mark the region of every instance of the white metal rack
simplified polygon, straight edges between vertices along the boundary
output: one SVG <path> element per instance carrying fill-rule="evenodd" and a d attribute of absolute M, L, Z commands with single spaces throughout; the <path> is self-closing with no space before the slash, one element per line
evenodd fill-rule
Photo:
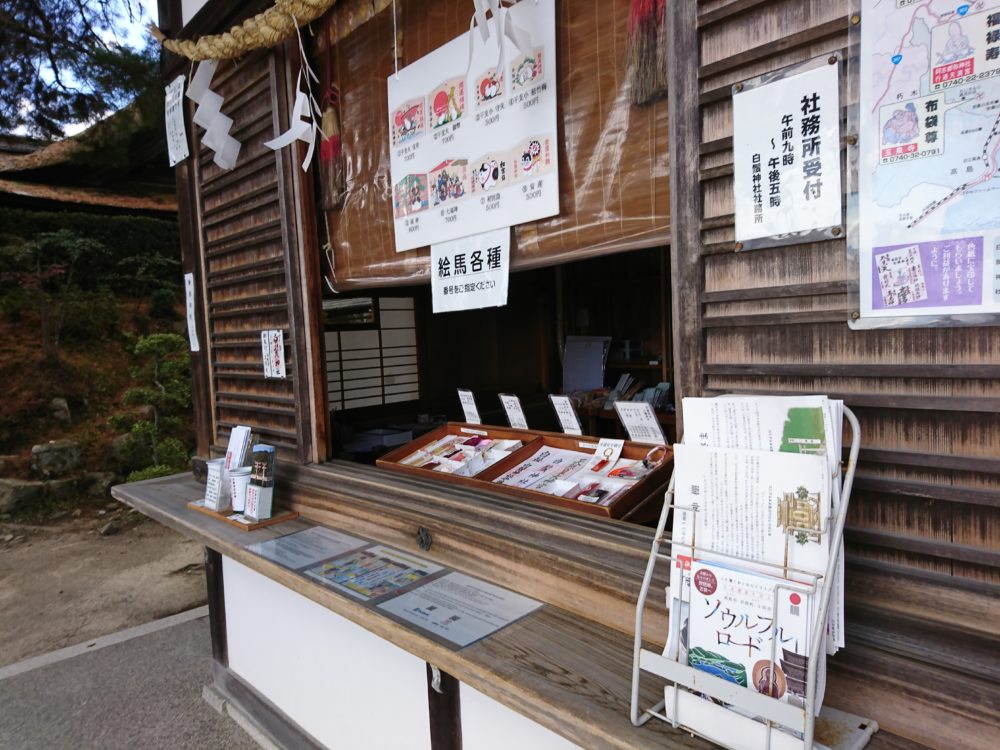
<path fill-rule="evenodd" d="M 835 725 L 822 734 L 837 739 L 827 745 L 815 744 L 817 669 L 825 649 L 827 619 L 860 444 L 860 430 L 857 417 L 845 406 L 844 415 L 851 427 L 852 442 L 838 509 L 821 529 L 820 534 L 833 533 L 828 564 L 823 576 L 779 567 L 781 578 L 794 571 L 799 578 L 812 579 L 807 584 L 788 580 L 775 588 L 775 602 L 780 589 L 812 593 L 819 601 L 809 649 L 805 702 L 800 706 L 788 703 L 731 682 L 642 647 L 643 614 L 657 561 L 675 562 L 674 555 L 661 552 L 667 519 L 674 504 L 674 477 L 670 480 L 643 580 L 636 611 L 631 694 L 631 721 L 638 727 L 653 717 L 668 722 L 675 727 L 736 750 L 747 748 L 802 750 L 825 747 L 841 750 L 861 750 L 878 727 L 874 721 L 826 708 L 822 712 L 819 723 Z M 645 710 L 639 707 L 639 688 L 642 671 L 666 679 L 664 700 Z M 715 715 L 714 731 L 685 724 L 682 718 L 693 715 L 692 707 L 698 707 L 703 716 Z M 757 568 L 765 564 L 711 551 L 714 558 L 730 558 L 737 562 L 751 562 Z M 683 545 L 695 558 L 700 550 L 694 537 L 691 545 Z M 772 640 L 770 660 L 773 675 L 776 656 L 776 641 Z M 697 509 L 684 507 L 679 510 L 696 513 Z M 679 628 L 679 623 L 670 622 L 671 629 Z M 775 726 L 790 730 L 775 732 Z"/>

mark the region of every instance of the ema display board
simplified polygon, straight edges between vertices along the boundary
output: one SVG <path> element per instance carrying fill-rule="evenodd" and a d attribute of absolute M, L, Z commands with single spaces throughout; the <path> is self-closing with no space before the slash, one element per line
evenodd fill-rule
<path fill-rule="evenodd" d="M 879 2 L 863 0 L 861 13 L 858 217 L 859 292 L 861 324 L 930 324 L 941 321 L 984 322 L 984 316 L 1000 313 L 1000 83 L 1000 1 L 961 4 L 947 0 Z"/>
<path fill-rule="evenodd" d="M 467 32 L 388 78 L 388 110 L 395 246 L 399 252 L 551 216 L 559 212 L 554 0 L 521 3 L 500 13 L 515 32 L 500 37 L 496 23 L 489 22 L 490 38 L 484 43 L 478 28 Z M 526 49 L 519 49 L 511 37 L 517 38 Z"/>

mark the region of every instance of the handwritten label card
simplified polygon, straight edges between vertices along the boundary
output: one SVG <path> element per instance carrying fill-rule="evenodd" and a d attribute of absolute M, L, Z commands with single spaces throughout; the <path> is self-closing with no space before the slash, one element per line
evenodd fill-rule
<path fill-rule="evenodd" d="M 171 168 L 189 156 L 189 151 L 185 129 L 183 103 L 184 75 L 179 75 L 165 88 L 165 112 L 166 138 L 168 149 L 168 160 Z"/>
<path fill-rule="evenodd" d="M 652 406 L 645 402 L 627 402 L 617 401 L 614 405 L 620 419 L 628 433 L 631 440 L 638 443 L 665 445 L 666 443 L 662 430 Z"/>
<path fill-rule="evenodd" d="M 466 423 L 474 424 L 482 424 L 473 393 L 469 390 L 465 389 L 458 389 L 458 394 L 464 414 Z"/>
<path fill-rule="evenodd" d="M 576 435 L 582 435 L 583 433 L 580 422 L 572 403 L 569 397 L 563 396 L 550 395 L 549 397 L 555 411 L 561 427 L 565 434 Z"/>
<path fill-rule="evenodd" d="M 521 403 L 518 397 L 512 394 L 499 394 L 499 397 L 505 411 L 511 427 L 517 429 L 529 429 Z"/>

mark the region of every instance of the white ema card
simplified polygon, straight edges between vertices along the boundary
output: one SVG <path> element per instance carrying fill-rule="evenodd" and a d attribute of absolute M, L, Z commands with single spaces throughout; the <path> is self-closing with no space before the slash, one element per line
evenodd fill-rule
<path fill-rule="evenodd" d="M 470 424 L 482 424 L 473 393 L 469 390 L 465 389 L 458 389 L 458 394 L 466 422 Z"/>
<path fill-rule="evenodd" d="M 499 394 L 499 398 L 504 409 L 511 427 L 515 429 L 529 429 L 527 421 L 520 400 L 516 395 L 510 394 Z"/>
<path fill-rule="evenodd" d="M 654 410 L 648 402 L 627 402 L 617 401 L 614 405 L 619 417 L 627 431 L 631 441 L 647 444 L 665 445 L 666 441 Z"/>
<path fill-rule="evenodd" d="M 556 395 L 550 395 L 549 397 L 555 411 L 562 430 L 566 434 L 579 436 L 583 434 L 581 425 L 572 402 L 568 396 Z"/>

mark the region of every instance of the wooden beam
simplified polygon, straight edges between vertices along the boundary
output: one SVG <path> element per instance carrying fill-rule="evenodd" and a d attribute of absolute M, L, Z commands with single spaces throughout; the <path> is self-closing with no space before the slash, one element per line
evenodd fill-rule
<path fill-rule="evenodd" d="M 730 375 L 784 377 L 845 377 L 850 378 L 869 377 L 873 378 L 964 379 L 980 379 L 989 380 L 1000 379 L 1000 365 L 919 363 L 899 364 L 866 364 L 810 362 L 806 363 L 754 363 L 746 364 L 724 363 L 706 363 L 703 368 L 706 375 Z"/>
<path fill-rule="evenodd" d="M 671 147 L 670 194 L 671 236 L 671 278 L 675 389 L 677 403 L 683 397 L 700 395 L 703 382 L 701 367 L 705 359 L 700 299 L 704 284 L 702 262 L 699 250 L 702 204 L 698 173 L 700 160 L 701 126 L 698 97 L 699 44 L 697 22 L 697 3 L 693 0 L 672 3 L 667 19 L 669 111 L 669 140 Z M 683 433 L 682 416 L 678 414 L 677 434 Z"/>

